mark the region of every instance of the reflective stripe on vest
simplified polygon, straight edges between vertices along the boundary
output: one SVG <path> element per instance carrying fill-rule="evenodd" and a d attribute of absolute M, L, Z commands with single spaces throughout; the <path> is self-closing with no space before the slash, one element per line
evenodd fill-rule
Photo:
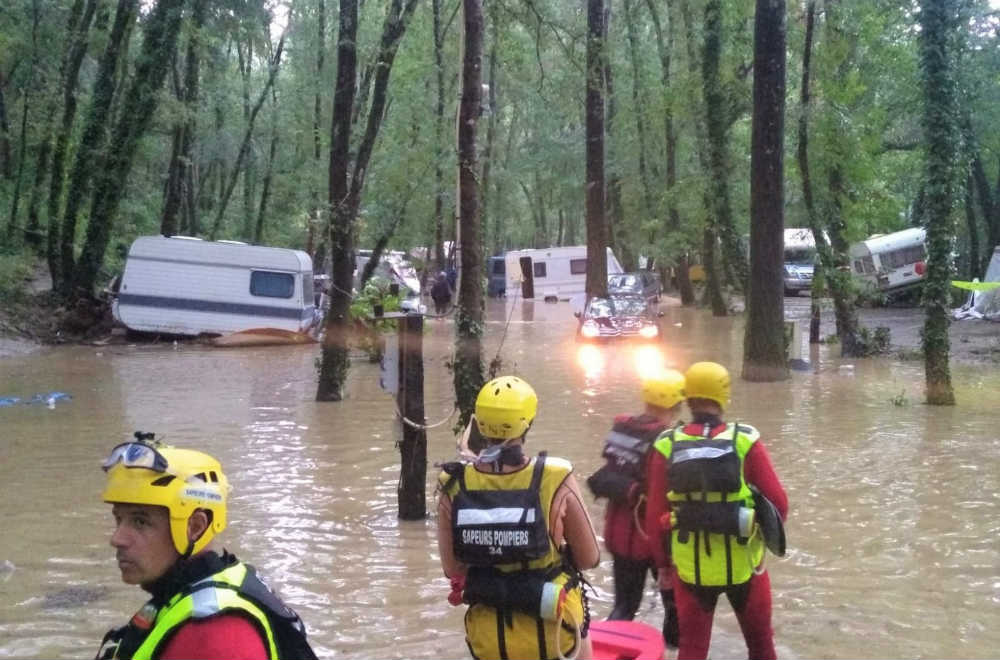
<path fill-rule="evenodd" d="M 203 619 L 227 612 L 239 611 L 256 621 L 259 629 L 265 633 L 270 658 L 274 660 L 279 658 L 273 632 L 265 612 L 252 602 L 239 595 L 238 590 L 247 575 L 247 566 L 241 562 L 191 585 L 189 594 L 176 594 L 159 612 L 153 628 L 133 656 L 133 660 L 146 660 L 154 658 L 159 652 L 161 643 L 176 629 L 191 619 Z"/>
<path fill-rule="evenodd" d="M 740 544 L 733 535 L 704 532 L 691 532 L 682 543 L 680 531 L 675 526 L 671 531 L 671 555 L 679 576 L 685 583 L 706 586 L 725 586 L 747 582 L 763 557 L 764 545 L 762 536 L 757 529 L 746 543 Z M 692 460 L 720 458 L 735 450 L 739 467 L 739 489 L 728 492 L 677 492 L 672 490 L 665 495 L 673 506 L 686 501 L 699 502 L 740 502 L 744 507 L 753 508 L 753 498 L 744 476 L 744 461 L 747 454 L 760 435 L 751 425 L 739 424 L 739 432 L 735 433 L 735 424 L 729 423 L 723 432 L 709 438 L 687 434 L 681 428 L 665 431 L 653 446 L 667 459 L 669 471 L 670 462 L 681 463 Z M 701 443 L 696 447 L 685 446 L 685 443 Z M 671 479 L 671 488 L 676 487 Z"/>

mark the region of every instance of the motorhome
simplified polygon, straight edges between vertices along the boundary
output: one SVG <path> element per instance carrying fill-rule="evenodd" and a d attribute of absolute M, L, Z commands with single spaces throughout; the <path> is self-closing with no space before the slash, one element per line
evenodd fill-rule
<path fill-rule="evenodd" d="M 587 246 L 565 246 L 537 249 L 529 249 L 509 251 L 504 255 L 507 298 L 517 295 L 527 299 L 538 297 L 548 300 L 557 299 L 567 300 L 571 296 L 585 293 L 587 269 Z M 625 272 L 610 248 L 607 248 L 607 275 Z"/>
<path fill-rule="evenodd" d="M 814 266 L 816 255 L 815 239 L 810 228 L 787 228 L 784 230 L 783 249 L 784 254 L 783 283 L 785 295 L 794 296 L 801 291 L 807 291 L 811 289 L 814 272 Z"/>
<path fill-rule="evenodd" d="M 852 244 L 849 249 L 849 255 L 853 272 L 855 276 L 881 292 L 898 291 L 921 283 L 924 279 L 926 254 L 925 244 L 926 232 L 924 228 L 912 228 L 884 235 L 877 234 L 865 240 Z"/>
<path fill-rule="evenodd" d="M 312 262 L 308 254 L 298 250 L 250 245 L 231 241 L 206 241 L 190 237 L 143 236 L 136 239 L 131 246 L 112 306 L 114 318 L 131 331 L 175 335 L 218 335 L 263 328 L 305 333 L 316 328 L 319 320 L 314 301 Z"/>

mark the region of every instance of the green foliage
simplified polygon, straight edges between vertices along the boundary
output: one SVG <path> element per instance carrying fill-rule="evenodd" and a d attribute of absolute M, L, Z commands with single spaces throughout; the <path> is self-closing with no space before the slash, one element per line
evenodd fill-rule
<path fill-rule="evenodd" d="M 356 338 L 358 346 L 367 353 L 371 361 L 378 361 L 383 351 L 381 333 L 395 330 L 395 322 L 390 320 L 375 320 L 384 313 L 399 311 L 400 296 L 394 296 L 389 293 L 389 282 L 383 278 L 373 277 L 366 285 L 361 293 L 353 298 L 350 307 L 350 317 L 359 322 L 359 331 Z M 380 313 L 376 314 L 376 307 L 380 308 Z"/>
<path fill-rule="evenodd" d="M 34 259 L 28 255 L 20 254 L 12 254 L 0 252 L 0 299 L 10 303 L 21 302 L 24 297 L 24 282 L 32 275 L 34 264 Z"/>

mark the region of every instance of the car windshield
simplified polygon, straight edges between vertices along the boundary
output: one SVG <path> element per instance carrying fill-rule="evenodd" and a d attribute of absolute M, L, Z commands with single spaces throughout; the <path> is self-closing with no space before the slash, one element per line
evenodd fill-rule
<path fill-rule="evenodd" d="M 633 275 L 618 275 L 609 279 L 609 288 L 614 289 L 636 289 L 641 287 L 640 283 L 637 277 Z"/>
<path fill-rule="evenodd" d="M 587 318 L 596 318 L 618 316 L 631 316 L 640 315 L 644 313 L 646 309 L 646 303 L 642 298 L 620 297 L 614 298 L 595 298 L 590 301 L 586 314 Z"/>

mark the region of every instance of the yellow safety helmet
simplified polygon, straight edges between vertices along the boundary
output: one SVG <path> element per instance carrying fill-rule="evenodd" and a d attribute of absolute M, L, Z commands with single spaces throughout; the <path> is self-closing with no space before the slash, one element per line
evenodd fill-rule
<path fill-rule="evenodd" d="M 138 441 L 117 445 L 102 465 L 107 474 L 107 483 L 102 495 L 104 502 L 162 506 L 168 509 L 172 539 L 175 547 L 183 557 L 202 551 L 214 536 L 225 529 L 227 521 L 227 498 L 230 487 L 218 461 L 204 452 L 145 442 L 152 439 L 152 434 L 135 433 Z M 187 525 L 189 517 L 196 509 L 205 509 L 212 513 L 211 523 L 199 539 L 193 543 L 188 540 Z"/>
<path fill-rule="evenodd" d="M 538 399 L 536 393 L 528 383 L 519 378 L 511 376 L 503 376 L 490 381 L 480 390 L 475 403 L 475 415 L 480 433 L 487 438 L 508 440 L 521 437 L 529 428 L 537 412 Z"/>
<path fill-rule="evenodd" d="M 684 375 L 686 383 L 685 388 L 688 399 L 699 398 L 715 401 L 724 410 L 729 404 L 731 380 L 728 370 L 718 363 L 705 361 L 693 364 L 686 371 Z"/>
<path fill-rule="evenodd" d="M 678 371 L 671 369 L 664 369 L 643 379 L 641 385 L 641 394 L 643 402 L 666 409 L 672 408 L 686 399 L 685 386 L 685 376 Z"/>

